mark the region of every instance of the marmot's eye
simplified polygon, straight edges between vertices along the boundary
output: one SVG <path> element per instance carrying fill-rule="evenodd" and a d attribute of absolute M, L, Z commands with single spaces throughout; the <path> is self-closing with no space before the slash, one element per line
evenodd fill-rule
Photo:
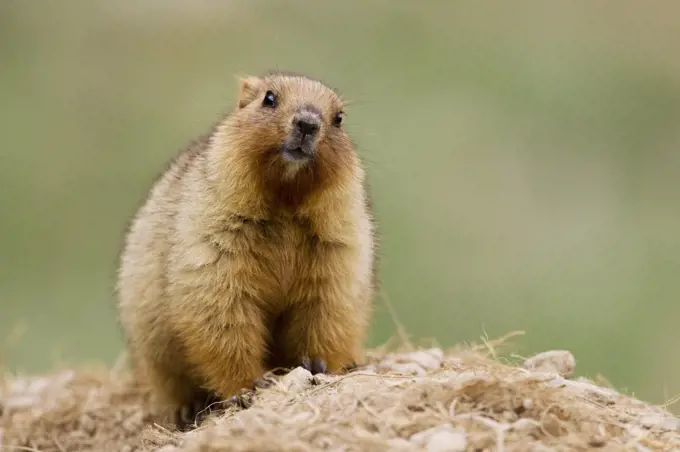
<path fill-rule="evenodd" d="M 343 113 L 341 112 L 337 112 L 333 119 L 333 125 L 337 127 L 338 127 L 341 125 L 343 118 Z"/>
<path fill-rule="evenodd" d="M 277 99 L 275 94 L 271 91 L 267 91 L 263 100 L 262 103 L 263 106 L 272 108 L 276 106 L 276 103 Z"/>

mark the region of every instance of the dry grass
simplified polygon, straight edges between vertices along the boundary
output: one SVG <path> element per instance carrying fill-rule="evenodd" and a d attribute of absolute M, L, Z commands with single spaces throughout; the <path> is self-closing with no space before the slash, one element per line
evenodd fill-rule
<path fill-rule="evenodd" d="M 147 423 L 142 408 L 144 393 L 133 385 L 124 369 L 89 371 L 81 370 L 61 371 L 34 380 L 8 376 L 0 386 L 0 451 L 213 451 L 280 451 L 342 450 L 351 451 L 418 450 L 441 451 L 468 450 L 542 451 L 553 450 L 680 450 L 680 420 L 662 409 L 582 379 L 568 379 L 574 365 L 569 359 L 556 366 L 555 361 L 571 355 L 561 352 L 532 368 L 525 368 L 520 360 L 496 357 L 498 342 L 447 350 L 406 347 L 388 353 L 386 348 L 371 351 L 369 365 L 345 376 L 312 377 L 302 369 L 294 370 L 269 389 L 257 393 L 254 405 L 247 410 L 215 413 L 198 429 L 182 434 Z"/>

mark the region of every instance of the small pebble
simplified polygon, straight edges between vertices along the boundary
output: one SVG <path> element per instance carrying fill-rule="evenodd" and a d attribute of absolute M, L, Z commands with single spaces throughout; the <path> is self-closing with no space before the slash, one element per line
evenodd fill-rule
<path fill-rule="evenodd" d="M 665 418 L 663 422 L 660 425 L 661 428 L 668 430 L 680 430 L 680 419 L 678 418 Z"/>
<path fill-rule="evenodd" d="M 31 395 L 21 394 L 11 394 L 5 399 L 4 404 L 6 411 L 17 410 L 28 408 L 35 406 L 39 404 L 39 398 L 35 396 Z"/>
<path fill-rule="evenodd" d="M 510 428 L 515 431 L 520 432 L 524 434 L 528 434 L 540 428 L 540 423 L 534 419 L 523 418 L 518 420 L 511 424 Z"/>
<path fill-rule="evenodd" d="M 616 391 L 610 389 L 597 386 L 591 383 L 561 379 L 563 381 L 554 381 L 546 382 L 547 385 L 552 386 L 564 387 L 581 395 L 594 399 L 599 403 L 606 405 L 614 405 L 620 396 Z"/>
<path fill-rule="evenodd" d="M 640 444 L 635 444 L 635 448 L 636 452 L 652 452 L 652 450 Z"/>
<path fill-rule="evenodd" d="M 425 350 L 409 353 L 405 358 L 406 360 L 414 362 L 424 369 L 429 370 L 435 370 L 440 369 L 443 357 L 443 350 L 436 348 Z"/>
<path fill-rule="evenodd" d="M 525 369 L 541 372 L 551 372 L 556 373 L 564 377 L 568 377 L 573 374 L 575 367 L 575 358 L 569 351 L 563 350 L 553 350 L 540 353 L 527 359 L 523 365 Z"/>
<path fill-rule="evenodd" d="M 328 437 L 322 437 L 317 440 L 318 447 L 325 450 L 325 449 L 329 449 L 332 445 L 332 439 Z"/>
<path fill-rule="evenodd" d="M 434 427 L 415 433 L 409 438 L 411 442 L 421 446 L 425 445 L 427 441 L 432 434 L 437 431 L 452 429 L 452 426 L 449 424 L 443 424 L 438 426 Z"/>
<path fill-rule="evenodd" d="M 467 446 L 466 432 L 461 429 L 455 429 L 449 424 L 441 424 L 441 425 L 416 433 L 410 437 L 411 443 L 421 446 L 425 446 L 428 452 L 457 452 L 464 451 Z"/>
<path fill-rule="evenodd" d="M 594 435 L 589 439 L 588 444 L 589 446 L 598 448 L 602 447 L 606 444 L 606 440 L 603 436 L 599 435 Z"/>
<path fill-rule="evenodd" d="M 178 449 L 174 446 L 170 444 L 168 444 L 158 449 L 157 452 L 173 452 L 177 450 Z"/>
<path fill-rule="evenodd" d="M 436 370 L 441 368 L 443 357 L 443 350 L 436 348 L 405 353 L 389 357 L 379 363 L 378 370 L 391 370 L 412 368 L 413 369 L 422 369 L 418 375 L 424 374 L 426 370 Z"/>
<path fill-rule="evenodd" d="M 448 367 L 458 367 L 462 366 L 463 362 L 463 361 L 460 357 L 454 356 L 449 356 L 442 359 L 442 364 L 443 364 Z"/>
<path fill-rule="evenodd" d="M 413 449 L 412 443 L 402 438 L 392 438 L 387 441 L 389 448 L 388 450 L 409 451 Z"/>
<path fill-rule="evenodd" d="M 629 424 L 626 427 L 626 432 L 629 436 L 634 437 L 641 437 L 647 435 L 648 433 L 638 426 Z"/>
<path fill-rule="evenodd" d="M 311 372 L 301 367 L 297 367 L 284 376 L 281 380 L 283 384 L 289 391 L 293 391 L 297 392 L 305 388 L 311 381 L 313 376 L 312 376 Z"/>
<path fill-rule="evenodd" d="M 659 419 L 655 416 L 644 416 L 640 421 L 640 423 L 644 428 L 649 429 L 657 425 L 659 421 Z"/>
<path fill-rule="evenodd" d="M 680 430 L 680 419 L 676 418 L 665 417 L 654 415 L 649 415 L 643 417 L 640 422 L 643 427 L 647 429 L 655 428 L 659 428 L 665 430 Z"/>
<path fill-rule="evenodd" d="M 90 435 L 94 433 L 96 428 L 96 425 L 92 418 L 85 414 L 80 417 L 79 422 L 82 429 Z"/>
<path fill-rule="evenodd" d="M 328 383 L 334 380 L 333 377 L 327 374 L 315 374 L 317 375 L 313 375 L 311 380 L 312 384 L 316 385 L 320 385 Z"/>
<path fill-rule="evenodd" d="M 455 385 L 456 390 L 465 392 L 470 388 L 477 386 L 478 387 L 483 387 L 487 385 L 493 385 L 497 380 L 486 372 L 484 371 L 465 371 L 460 373 L 459 373 L 453 381 Z"/>
<path fill-rule="evenodd" d="M 123 429 L 129 433 L 134 433 L 138 431 L 142 428 L 143 422 L 143 414 L 141 411 L 137 411 L 137 412 L 133 414 L 125 420 L 123 421 L 122 425 Z"/>
<path fill-rule="evenodd" d="M 425 374 L 424 368 L 415 363 L 411 362 L 409 363 L 396 363 L 391 365 L 391 370 L 397 373 L 405 375 L 416 375 L 420 376 Z"/>
<path fill-rule="evenodd" d="M 433 434 L 428 441 L 427 446 L 427 452 L 461 452 L 466 450 L 467 445 L 467 441 L 465 433 L 450 431 L 440 431 Z"/>
<path fill-rule="evenodd" d="M 365 366 L 364 366 L 358 370 L 365 372 L 370 373 L 375 373 L 377 372 L 377 368 L 375 364 L 369 364 Z"/>

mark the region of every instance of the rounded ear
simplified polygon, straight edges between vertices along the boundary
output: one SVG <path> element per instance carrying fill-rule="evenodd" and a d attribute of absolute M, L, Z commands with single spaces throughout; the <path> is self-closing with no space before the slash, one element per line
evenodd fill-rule
<path fill-rule="evenodd" d="M 239 77 L 240 85 L 238 101 L 238 108 L 240 109 L 246 106 L 254 100 L 263 82 L 259 77 L 253 76 L 247 76 L 245 77 Z"/>

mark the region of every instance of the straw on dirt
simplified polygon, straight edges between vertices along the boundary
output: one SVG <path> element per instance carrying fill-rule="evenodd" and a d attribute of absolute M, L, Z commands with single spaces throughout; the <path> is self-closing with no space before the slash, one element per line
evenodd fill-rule
<path fill-rule="evenodd" d="M 680 450 L 680 420 L 664 410 L 583 379 L 570 380 L 575 358 L 567 351 L 551 351 L 522 362 L 505 362 L 495 356 L 494 343 L 476 347 L 459 347 L 446 351 L 436 348 L 415 348 L 388 353 L 384 349 L 371 351 L 369 365 L 344 376 L 312 376 L 302 368 L 295 369 L 270 388 L 256 393 L 254 405 L 246 410 L 213 413 L 198 429 L 182 434 L 148 423 L 141 406 L 146 394 L 133 384 L 125 370 L 97 371 L 71 370 L 31 379 L 7 377 L 0 386 L 0 451 L 250 451 L 304 451 L 323 450 L 346 451 L 461 451 L 465 450 L 532 451 L 567 450 Z"/>

